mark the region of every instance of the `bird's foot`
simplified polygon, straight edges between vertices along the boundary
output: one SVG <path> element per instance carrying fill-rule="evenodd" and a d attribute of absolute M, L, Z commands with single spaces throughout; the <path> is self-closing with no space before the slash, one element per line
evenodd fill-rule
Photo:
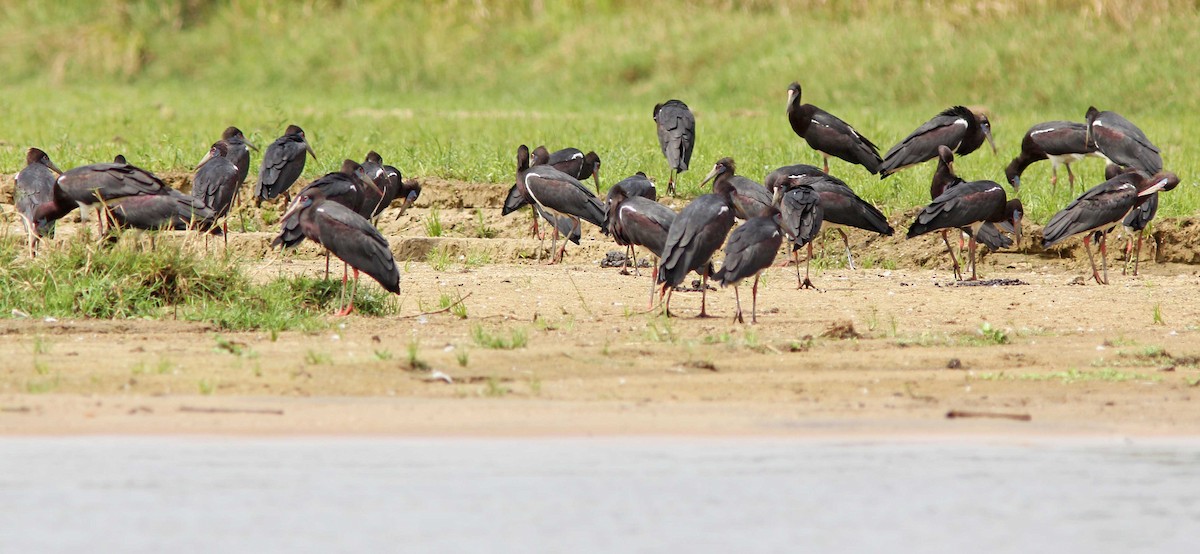
<path fill-rule="evenodd" d="M 353 305 L 349 304 L 334 314 L 335 317 L 343 317 L 347 316 L 351 314 L 353 310 Z"/>
<path fill-rule="evenodd" d="M 737 311 L 734 316 L 733 321 L 735 323 L 740 323 L 744 324 L 744 320 L 743 315 L 741 311 Z"/>
<path fill-rule="evenodd" d="M 714 317 L 712 316 L 705 311 L 703 309 L 697 317 L 697 318 L 701 319 L 706 319 Z"/>
<path fill-rule="evenodd" d="M 810 279 L 806 277 L 802 281 L 797 288 L 797 290 L 806 289 L 819 290 L 815 285 Z"/>

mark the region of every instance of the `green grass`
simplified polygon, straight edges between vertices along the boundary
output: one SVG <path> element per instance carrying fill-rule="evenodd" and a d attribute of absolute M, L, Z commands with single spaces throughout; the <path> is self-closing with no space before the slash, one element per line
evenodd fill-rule
<path fill-rule="evenodd" d="M 674 96 L 686 100 L 697 113 L 698 137 L 691 170 L 680 178 L 683 195 L 697 195 L 700 176 L 722 155 L 736 158 L 740 173 L 758 179 L 775 166 L 820 160 L 794 135 L 784 118 L 784 90 L 791 80 L 803 81 L 805 99 L 846 119 L 885 149 L 935 113 L 956 103 L 985 107 L 991 112 L 1000 153 L 981 151 L 958 162 L 963 178 L 998 180 L 1030 124 L 1051 119 L 1081 119 L 1088 104 L 1119 111 L 1137 123 L 1162 148 L 1167 167 L 1184 176 L 1184 185 L 1166 195 L 1160 214 L 1173 217 L 1200 211 L 1200 190 L 1190 176 L 1200 174 L 1200 129 L 1180 122 L 1200 111 L 1200 73 L 1188 70 L 1200 54 L 1200 7 L 1192 0 L 1031 0 L 978 4 L 946 0 L 874 2 L 671 0 L 646 4 L 623 0 L 586 0 L 538 3 L 498 0 L 477 3 L 386 0 L 349 3 L 315 0 L 298 9 L 288 3 L 115 0 L 97 3 L 9 3 L 0 22 L 6 46 L 0 50 L 0 172 L 13 173 L 21 167 L 26 146 L 41 146 L 63 168 L 108 159 L 119 150 L 150 170 L 190 169 L 224 126 L 235 123 L 260 147 L 275 139 L 289 122 L 302 125 L 320 158 L 304 168 L 310 180 L 374 148 L 409 175 L 511 184 L 517 144 L 574 145 L 601 153 L 606 185 L 641 169 L 664 183 L 667 177 L 650 116 L 653 104 Z M 831 170 L 890 213 L 925 203 L 932 166 L 915 167 L 883 182 L 835 159 Z M 1049 163 L 1038 163 L 1025 174 L 1021 194 L 1031 221 L 1042 222 L 1077 193 L 1048 187 Z M 1099 183 L 1102 165 L 1091 160 L 1075 166 L 1084 183 Z M 226 48 L 213 48 L 213 36 L 238 38 Z"/>
<path fill-rule="evenodd" d="M 14 308 L 35 317 L 78 317 L 103 319 L 168 318 L 208 322 L 224 330 L 316 330 L 328 325 L 323 317 L 337 308 L 340 282 L 301 277 L 278 277 L 260 285 L 251 281 L 235 257 L 205 255 L 178 244 L 161 241 L 153 251 L 125 241 L 105 247 L 84 238 L 59 246 L 45 246 L 34 260 L 23 254 L 23 241 L 0 238 L 0 317 L 11 317 Z M 355 302 L 357 313 L 372 316 L 394 313 L 399 309 L 394 298 L 377 287 L 363 286 Z M 217 338 L 217 347 L 242 356 L 241 347 Z"/>
<path fill-rule="evenodd" d="M 412 338 L 407 346 L 407 358 L 410 369 L 414 371 L 427 371 L 431 369 L 430 365 L 425 361 L 419 357 L 419 340 L 415 338 Z"/>
<path fill-rule="evenodd" d="M 1066 384 L 1085 382 L 1109 382 L 1116 383 L 1132 381 L 1160 381 L 1162 377 L 1133 372 L 1127 372 L 1112 368 L 1104 368 L 1093 370 L 1082 370 L 1074 368 L 1067 370 L 1042 373 L 1012 373 L 1000 372 L 979 374 L 976 378 L 982 380 L 1039 381 L 1056 381 Z"/>
<path fill-rule="evenodd" d="M 430 211 L 425 220 L 425 227 L 427 236 L 432 237 L 442 237 L 444 230 L 440 220 L 440 210 L 434 206 Z"/>
<path fill-rule="evenodd" d="M 523 328 L 514 328 L 509 331 L 507 338 L 503 331 L 493 332 L 486 329 L 481 325 L 474 325 L 471 331 L 474 342 L 481 347 L 492 349 L 501 349 L 506 350 L 524 348 L 528 342 L 528 332 Z"/>

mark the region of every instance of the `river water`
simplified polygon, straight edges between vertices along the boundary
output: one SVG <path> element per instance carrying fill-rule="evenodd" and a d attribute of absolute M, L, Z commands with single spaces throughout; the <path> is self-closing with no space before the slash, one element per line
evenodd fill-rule
<path fill-rule="evenodd" d="M 1200 440 L 980 439 L 831 440 L 827 439 L 535 438 L 530 439 L 76 437 L 0 439 L 0 552 L 1046 552 L 1200 552 Z"/>

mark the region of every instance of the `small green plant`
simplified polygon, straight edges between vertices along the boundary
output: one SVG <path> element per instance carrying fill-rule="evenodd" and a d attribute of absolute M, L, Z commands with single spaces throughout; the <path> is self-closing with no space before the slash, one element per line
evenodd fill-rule
<path fill-rule="evenodd" d="M 476 232 L 477 237 L 489 239 L 497 236 L 497 230 L 485 224 L 484 214 L 481 208 L 475 208 L 476 224 L 477 227 Z"/>
<path fill-rule="evenodd" d="M 48 354 L 51 344 L 42 334 L 38 334 L 33 337 L 33 354 L 37 355 Z"/>
<path fill-rule="evenodd" d="M 1010 339 L 1008 334 L 1005 330 L 992 326 L 990 322 L 984 321 L 980 326 L 978 332 L 984 342 L 1000 345 L 1009 343 Z"/>
<path fill-rule="evenodd" d="M 393 353 L 386 349 L 378 349 L 374 351 L 374 355 L 377 360 L 383 361 L 387 361 L 393 359 Z"/>
<path fill-rule="evenodd" d="M 1158 325 L 1165 325 L 1162 312 L 1161 307 L 1161 303 L 1155 303 L 1153 310 L 1153 324 Z"/>
<path fill-rule="evenodd" d="M 491 255 L 486 250 L 478 249 L 474 249 L 467 252 L 464 262 L 465 266 L 469 268 L 475 268 L 485 266 L 492 263 Z"/>
<path fill-rule="evenodd" d="M 647 321 L 646 328 L 646 333 L 647 339 L 653 342 L 667 342 L 673 344 L 677 342 L 679 338 L 673 329 L 673 321 L 669 318 L 655 318 Z"/>
<path fill-rule="evenodd" d="M 456 360 L 459 366 L 464 368 L 468 366 L 469 360 L 469 352 L 465 348 L 461 348 L 456 354 Z"/>
<path fill-rule="evenodd" d="M 443 236 L 443 227 L 440 218 L 440 210 L 436 207 L 432 207 L 425 222 L 425 228 L 427 236 L 432 237 L 439 237 Z"/>
<path fill-rule="evenodd" d="M 214 338 L 216 345 L 215 350 L 219 352 L 227 352 L 236 356 L 243 356 L 247 350 L 245 344 L 227 339 L 218 334 Z"/>
<path fill-rule="evenodd" d="M 419 357 L 419 340 L 414 337 L 410 341 L 407 347 L 407 357 L 410 370 L 419 371 L 427 371 L 430 369 L 430 365 Z"/>
<path fill-rule="evenodd" d="M 542 380 L 535 375 L 531 375 L 529 382 L 530 394 L 534 396 L 540 396 L 542 389 Z"/>
<path fill-rule="evenodd" d="M 429 251 L 426 257 L 427 263 L 436 271 L 444 271 L 452 265 L 453 261 L 453 256 L 448 249 L 443 245 L 439 245 Z"/>
<path fill-rule="evenodd" d="M 25 391 L 30 394 L 42 394 L 50 392 L 58 388 L 61 379 L 56 375 L 49 379 L 31 380 L 26 382 L 25 387 Z"/>
<path fill-rule="evenodd" d="M 217 387 L 216 383 L 207 379 L 200 379 L 198 382 L 198 390 L 201 395 L 212 395 L 215 391 Z"/>
<path fill-rule="evenodd" d="M 495 376 L 489 376 L 485 383 L 484 395 L 490 397 L 502 397 L 512 392 L 511 389 L 501 384 L 501 383 Z"/>
<path fill-rule="evenodd" d="M 444 310 L 448 308 L 450 313 L 460 319 L 467 319 L 467 308 L 461 297 L 455 297 L 443 292 L 439 298 L 439 308 Z"/>
<path fill-rule="evenodd" d="M 505 349 L 505 350 L 522 348 L 527 345 L 528 338 L 527 331 L 523 328 L 515 328 L 511 330 L 507 338 L 500 334 L 493 334 L 487 330 L 481 325 L 475 325 L 472 329 L 472 337 L 477 345 L 491 349 Z"/>
<path fill-rule="evenodd" d="M 328 353 L 320 352 L 311 349 L 306 351 L 304 358 L 305 365 L 327 365 L 332 363 L 332 358 Z"/>
<path fill-rule="evenodd" d="M 35 373 L 43 376 L 49 374 L 49 367 L 47 363 L 43 361 L 39 360 L 34 360 L 33 364 Z"/>

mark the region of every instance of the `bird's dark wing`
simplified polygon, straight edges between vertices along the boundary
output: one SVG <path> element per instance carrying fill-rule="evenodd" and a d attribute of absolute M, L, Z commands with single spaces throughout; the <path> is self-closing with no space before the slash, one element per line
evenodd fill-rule
<path fill-rule="evenodd" d="M 536 166 L 525 173 L 525 187 L 527 192 L 535 202 L 552 211 L 581 218 L 603 228 L 605 215 L 603 206 L 593 193 L 574 178 L 548 166 Z"/>
<path fill-rule="evenodd" d="M 1141 231 L 1145 229 L 1154 218 L 1157 212 L 1159 201 L 1159 196 L 1157 192 L 1150 195 L 1143 201 L 1141 205 L 1134 208 L 1126 215 L 1123 221 L 1123 225 L 1135 231 Z"/>
<path fill-rule="evenodd" d="M 810 186 L 820 194 L 820 203 L 823 213 L 823 220 L 830 223 L 863 229 L 889 236 L 894 235 L 894 230 L 890 225 L 885 215 L 874 206 L 858 197 L 850 188 L 843 183 L 833 181 L 829 179 L 821 179 Z"/>
<path fill-rule="evenodd" d="M 172 190 L 168 194 L 156 195 L 127 196 L 114 199 L 105 203 L 117 224 L 123 227 L 151 230 L 162 229 L 184 230 L 191 228 L 206 229 L 210 227 L 215 216 L 213 211 L 194 198 Z"/>
<path fill-rule="evenodd" d="M 899 143 L 892 147 L 886 154 L 880 167 L 881 174 L 885 176 L 912 165 L 936 158 L 939 144 L 955 149 L 963 141 L 971 124 L 967 115 L 952 114 L 948 111 L 933 118 L 919 127 Z"/>
<path fill-rule="evenodd" d="M 390 292 L 399 293 L 399 271 L 387 241 L 367 220 L 354 211 L 339 204 L 328 202 L 322 202 L 311 207 L 317 235 L 308 237 L 316 240 L 352 267 L 371 276 Z"/>
<path fill-rule="evenodd" d="M 814 149 L 827 153 L 851 163 L 862 165 L 872 174 L 876 173 L 882 160 L 879 154 L 877 146 L 851 126 L 839 118 L 819 108 L 814 109 L 805 139 Z"/>
<path fill-rule="evenodd" d="M 753 218 L 737 228 L 729 236 L 725 249 L 725 256 L 722 262 L 722 267 L 713 276 L 723 285 L 734 284 L 763 270 L 772 264 L 782 244 L 783 234 L 772 216 Z"/>
<path fill-rule="evenodd" d="M 990 250 L 995 251 L 1012 246 L 1013 240 L 1001 233 L 999 229 L 991 222 L 986 222 L 981 225 L 976 233 L 975 237 L 977 241 L 987 246 Z"/>
<path fill-rule="evenodd" d="M 1085 154 L 1095 151 L 1095 148 L 1088 146 L 1086 139 L 1086 132 L 1087 128 L 1085 124 L 1066 121 L 1050 121 L 1035 125 L 1029 129 L 1026 136 L 1028 140 L 1035 144 L 1044 153 L 1050 155 Z"/>
<path fill-rule="evenodd" d="M 36 224 L 33 220 L 33 215 L 38 205 L 53 200 L 53 189 L 57 176 L 47 167 L 39 163 L 34 163 L 21 170 L 16 176 L 15 183 L 14 199 L 17 211 L 31 224 Z M 45 235 L 54 228 L 54 222 L 48 222 L 47 224 L 38 226 L 37 230 L 41 235 Z"/>
<path fill-rule="evenodd" d="M 264 154 L 259 179 L 257 196 L 266 199 L 274 198 L 291 186 L 303 171 L 306 151 L 304 143 L 290 136 L 286 136 L 278 139 L 270 145 Z"/>
<path fill-rule="evenodd" d="M 798 175 L 825 176 L 824 170 L 808 164 L 795 164 L 777 168 L 767 175 L 764 179 L 763 186 L 769 191 L 774 191 L 780 184 L 791 176 Z"/>
<path fill-rule="evenodd" d="M 700 197 L 688 204 L 675 219 L 670 228 L 660 258 L 658 282 L 671 286 L 675 286 L 682 282 L 687 273 L 705 266 L 724 241 L 734 221 L 733 211 L 720 196 L 709 194 Z"/>
<path fill-rule="evenodd" d="M 678 103 L 669 102 L 658 111 L 655 118 L 657 122 L 658 136 L 662 152 L 667 159 L 670 167 L 679 171 L 687 171 L 695 141 L 695 121 L 694 116 L 690 110 Z"/>
<path fill-rule="evenodd" d="M 820 194 L 808 186 L 801 186 L 790 189 L 784 193 L 780 201 L 781 226 L 792 242 L 794 248 L 798 248 L 808 244 L 819 233 L 824 216 L 822 207 L 820 203 Z"/>
<path fill-rule="evenodd" d="M 619 241 L 628 244 L 643 246 L 654 252 L 656 256 L 660 254 L 666 241 L 670 228 L 676 217 L 675 212 L 659 203 L 638 197 L 627 199 L 616 207 L 615 226 L 621 234 Z"/>
<path fill-rule="evenodd" d="M 609 199 L 618 192 L 623 192 L 628 199 L 637 196 L 645 198 L 653 201 L 658 199 L 655 184 L 648 178 L 641 175 L 634 175 L 620 181 L 611 187 L 608 192 Z"/>
<path fill-rule="evenodd" d="M 918 214 L 907 235 L 910 238 L 936 230 L 967 227 L 987 219 L 1001 209 L 1006 201 L 1006 194 L 999 184 L 989 181 L 978 181 L 963 183 L 948 189 Z"/>
<path fill-rule="evenodd" d="M 732 197 L 735 216 L 741 219 L 746 220 L 763 215 L 772 206 L 772 195 L 765 187 L 747 178 L 736 175 L 729 180 L 735 191 Z"/>
<path fill-rule="evenodd" d="M 220 216 L 224 215 L 228 211 L 237 187 L 238 169 L 234 163 L 224 158 L 212 158 L 198 170 L 193 180 L 192 196 Z"/>
<path fill-rule="evenodd" d="M 1048 248 L 1074 235 L 1116 223 L 1129 212 L 1136 201 L 1136 187 L 1128 182 L 1121 180 L 1117 179 L 1108 181 L 1090 189 L 1063 209 L 1050 218 L 1043 230 L 1043 246 Z"/>
<path fill-rule="evenodd" d="M 503 204 L 501 215 L 505 216 L 529 204 L 524 194 L 522 194 L 518 185 L 514 184 L 509 190 Z"/>

